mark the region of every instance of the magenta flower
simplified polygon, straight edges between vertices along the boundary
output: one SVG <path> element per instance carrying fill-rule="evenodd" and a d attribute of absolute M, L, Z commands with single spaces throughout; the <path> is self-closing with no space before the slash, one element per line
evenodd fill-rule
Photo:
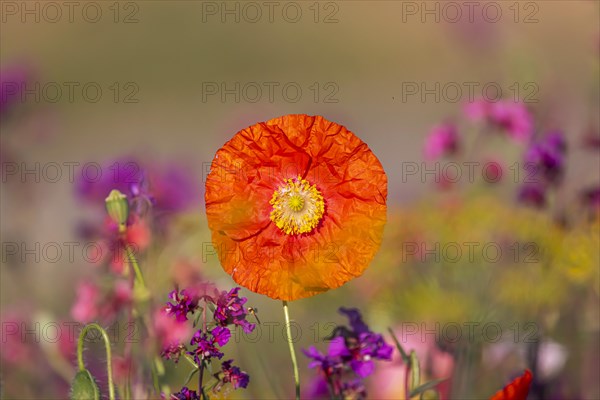
<path fill-rule="evenodd" d="M 531 206 L 535 208 L 543 208 L 546 204 L 546 189 L 542 184 L 536 183 L 530 184 L 525 184 L 520 187 L 517 196 L 517 200 L 522 204 Z"/>
<path fill-rule="evenodd" d="M 173 358 L 177 359 L 177 356 L 180 354 L 183 347 L 183 343 L 187 340 L 191 333 L 189 325 L 171 317 L 166 310 L 166 308 L 155 310 L 153 321 L 154 331 L 153 331 L 162 349 L 163 356 L 168 359 Z"/>
<path fill-rule="evenodd" d="M 171 394 L 170 400 L 200 400 L 200 398 L 197 392 L 193 390 L 188 389 L 187 387 L 183 387 L 179 392 Z"/>
<path fill-rule="evenodd" d="M 464 109 L 467 118 L 475 122 L 483 122 L 494 128 L 498 129 L 502 132 L 506 133 L 511 139 L 522 142 L 528 140 L 531 136 L 533 132 L 533 117 L 527 108 L 524 103 L 507 100 L 501 100 L 493 102 L 483 99 L 479 99 L 467 104 Z"/>
<path fill-rule="evenodd" d="M 192 314 L 199 309 L 199 305 L 200 297 L 192 293 L 186 289 L 180 290 L 182 291 L 175 290 L 170 293 L 169 297 L 174 303 L 168 303 L 165 309 L 166 313 L 176 317 L 176 321 L 182 322 L 188 319 L 188 314 Z"/>
<path fill-rule="evenodd" d="M 88 323 L 94 320 L 98 317 L 99 313 L 100 290 L 96 284 L 87 281 L 83 281 L 78 284 L 76 291 L 76 299 L 71 309 L 71 316 L 77 321 L 83 323 Z"/>
<path fill-rule="evenodd" d="M 224 291 L 220 293 L 216 299 L 216 308 L 214 312 L 214 319 L 222 326 L 226 326 L 230 324 L 238 325 L 242 327 L 245 333 L 251 333 L 255 328 L 255 324 L 252 324 L 246 320 L 247 312 L 243 305 L 247 302 L 247 298 L 238 296 L 239 289 L 241 288 L 237 287 L 232 289 L 228 292 Z"/>
<path fill-rule="evenodd" d="M 557 185 L 561 180 L 564 174 L 566 150 L 566 143 L 562 132 L 551 132 L 538 141 L 532 144 L 527 150 L 525 154 L 525 168 L 531 171 L 536 178 L 536 182 L 547 185 Z"/>
<path fill-rule="evenodd" d="M 445 156 L 452 155 L 456 153 L 459 147 L 459 139 L 456 127 L 454 124 L 448 123 L 440 124 L 433 127 L 425 141 L 424 154 L 425 158 L 429 160 L 435 160 Z"/>
<path fill-rule="evenodd" d="M 214 357 L 219 359 L 223 357 L 224 353 L 221 352 L 217 345 L 220 347 L 225 345 L 229 341 L 231 334 L 228 328 L 216 327 L 209 333 L 204 333 L 200 330 L 195 333 L 190 343 L 192 345 L 197 345 L 197 347 L 188 353 L 193 356 L 197 364 L 200 365 L 203 361 Z"/>
<path fill-rule="evenodd" d="M 248 374 L 240 370 L 240 368 L 232 365 L 233 360 L 228 360 L 223 362 L 221 367 L 223 376 L 222 381 L 223 384 L 227 383 L 231 383 L 235 389 L 242 388 L 246 388 L 249 383 L 249 379 L 250 379 Z"/>
<path fill-rule="evenodd" d="M 131 303 L 133 299 L 133 292 L 130 283 L 125 280 L 119 280 L 115 282 L 111 291 L 101 302 L 100 311 L 103 320 L 111 320 L 122 310 L 126 309 Z"/>
<path fill-rule="evenodd" d="M 593 210 L 600 210 L 600 185 L 595 187 L 591 187 L 583 190 L 581 194 L 581 198 L 584 204 L 589 208 Z"/>
<path fill-rule="evenodd" d="M 386 343 L 381 335 L 373 332 L 369 328 L 364 322 L 360 313 L 357 309 L 342 308 L 338 311 L 348 317 L 350 328 L 343 326 L 339 326 L 334 330 L 329 346 L 327 356 L 313 347 L 302 352 L 312 360 L 309 364 L 309 368 L 317 368 L 323 375 L 327 383 L 336 395 L 350 396 L 358 395 L 360 399 L 365 391 L 361 380 L 374 372 L 374 360 L 384 360 L 388 361 L 392 360 L 393 347 Z M 353 371 L 355 378 L 350 381 L 343 381 L 344 371 Z"/>

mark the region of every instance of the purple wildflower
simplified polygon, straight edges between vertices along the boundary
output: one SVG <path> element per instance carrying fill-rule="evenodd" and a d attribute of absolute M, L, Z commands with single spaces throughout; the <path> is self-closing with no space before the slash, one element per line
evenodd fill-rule
<path fill-rule="evenodd" d="M 559 183 L 564 173 L 566 147 L 566 143 L 561 132 L 551 132 L 541 140 L 531 145 L 525 155 L 525 167 L 536 174 L 536 178 L 540 178 L 538 182 L 543 184 L 554 185 Z"/>
<path fill-rule="evenodd" d="M 339 310 L 340 313 L 345 315 L 349 320 L 350 326 L 354 332 L 359 335 L 366 332 L 370 332 L 369 328 L 363 320 L 359 310 L 355 308 L 350 308 L 340 307 Z"/>
<path fill-rule="evenodd" d="M 158 217 L 189 209 L 199 197 L 198 189 L 190 168 L 178 163 L 167 163 L 156 165 L 131 157 L 122 157 L 103 164 L 98 172 L 89 168 L 82 170 L 76 186 L 78 197 L 93 204 L 101 203 L 106 196 L 112 189 L 116 189 L 127 195 L 133 213 L 143 215 L 150 206 Z"/>
<path fill-rule="evenodd" d="M 171 400 L 199 400 L 200 398 L 196 391 L 188 389 L 187 387 L 183 387 L 180 392 L 175 393 L 171 395 Z"/>
<path fill-rule="evenodd" d="M 600 210 L 600 187 L 591 187 L 582 191 L 581 198 L 584 204 L 588 207 L 592 209 Z"/>
<path fill-rule="evenodd" d="M 356 309 L 349 309 L 341 307 L 338 311 L 347 316 L 352 331 L 342 330 L 340 336 L 335 337 L 330 343 L 329 352 L 329 356 L 336 356 L 341 358 L 343 362 L 351 363 L 349 364 L 358 376 L 365 377 L 371 374 L 374 369 L 372 359 L 390 360 L 393 352 L 393 347 L 387 344 L 383 339 L 382 335 L 372 332 L 362 319 L 360 312 Z"/>
<path fill-rule="evenodd" d="M 174 315 L 179 322 L 186 321 L 188 313 L 193 313 L 199 308 L 199 304 L 200 298 L 196 295 L 190 293 L 187 289 L 184 289 L 179 292 L 175 290 L 170 293 L 169 296 L 175 303 L 168 303 L 165 309 L 168 314 Z"/>
<path fill-rule="evenodd" d="M 426 159 L 433 160 L 446 156 L 455 154 L 459 147 L 459 138 L 455 124 L 445 123 L 444 124 L 440 124 L 433 127 L 425 141 L 424 154 Z"/>
<path fill-rule="evenodd" d="M 251 333 L 255 328 L 255 324 L 252 324 L 246 320 L 247 312 L 243 305 L 247 302 L 247 298 L 238 296 L 239 289 L 241 288 L 237 287 L 230 290 L 229 292 L 223 291 L 219 294 L 216 300 L 216 308 L 214 312 L 214 320 L 221 326 L 226 326 L 230 324 L 238 325 L 242 327 L 245 333 Z"/>
<path fill-rule="evenodd" d="M 101 202 L 112 189 L 116 189 L 123 193 L 131 200 L 134 196 L 131 188 L 142 183 L 144 174 L 139 161 L 131 157 L 122 157 L 111 161 L 103 163 L 98 170 L 91 168 L 84 168 L 78 175 L 78 180 L 76 184 L 77 193 L 80 198 L 93 204 L 102 204 Z"/>
<path fill-rule="evenodd" d="M 240 370 L 240 368 L 236 366 L 232 366 L 233 360 L 228 360 L 222 363 L 222 373 L 223 375 L 222 379 L 222 383 L 231 383 L 235 389 L 241 388 L 245 388 L 248 386 L 250 378 L 248 374 Z"/>
<path fill-rule="evenodd" d="M 170 344 L 164 347 L 163 346 L 161 353 L 160 352 L 161 357 L 167 360 L 172 360 L 176 363 L 178 362 L 180 357 L 182 353 L 186 351 L 186 347 L 182 344 Z"/>
<path fill-rule="evenodd" d="M 348 317 L 350 329 L 344 326 L 339 326 L 334 330 L 326 355 L 318 351 L 315 347 L 311 347 L 307 350 L 303 350 L 304 354 L 312 360 L 309 364 L 309 368 L 317 368 L 323 375 L 327 383 L 335 395 L 342 395 L 346 398 L 356 398 L 360 399 L 366 397 L 366 391 L 362 383 L 362 379 L 372 374 L 374 370 L 374 360 L 392 360 L 393 347 L 385 342 L 382 335 L 372 332 L 363 320 L 359 311 L 354 308 L 342 308 L 338 311 Z M 342 382 L 343 372 L 351 369 L 358 379 L 348 382 Z"/>
<path fill-rule="evenodd" d="M 228 328 L 224 327 L 216 326 L 211 332 L 214 338 L 214 341 L 220 345 L 218 346 L 223 346 L 227 344 L 231 336 L 231 332 Z"/>
<path fill-rule="evenodd" d="M 208 334 L 204 333 L 200 330 L 195 333 L 190 343 L 192 345 L 196 344 L 197 348 L 187 353 L 194 357 L 196 363 L 201 364 L 203 360 L 215 357 L 220 359 L 224 355 L 217 346 L 223 346 L 229 341 L 231 334 L 228 328 L 216 327 Z"/>
<path fill-rule="evenodd" d="M 326 373 L 327 374 L 332 371 L 334 367 L 335 361 L 331 356 L 325 355 L 313 346 L 311 346 L 308 350 L 302 349 L 302 351 L 305 355 L 313 360 L 309 364 L 309 368 L 317 368 Z"/>
<path fill-rule="evenodd" d="M 520 187 L 517 198 L 519 202 L 525 205 L 529 205 L 538 208 L 543 208 L 546 204 L 546 191 L 543 185 L 539 184 L 526 184 Z"/>

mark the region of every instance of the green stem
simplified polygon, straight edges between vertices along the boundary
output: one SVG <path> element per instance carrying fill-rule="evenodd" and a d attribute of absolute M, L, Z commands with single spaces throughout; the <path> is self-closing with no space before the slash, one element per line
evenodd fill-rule
<path fill-rule="evenodd" d="M 112 361 L 110 340 L 105 330 L 97 323 L 90 323 L 83 327 L 78 340 L 77 350 L 78 366 L 80 371 L 86 370 L 84 361 L 83 360 L 83 344 L 88 331 L 91 329 L 95 329 L 101 333 L 105 345 L 107 364 L 107 372 L 109 395 L 109 400 L 115 400 L 114 386 L 112 374 Z"/>
<path fill-rule="evenodd" d="M 135 275 L 138 282 L 144 288 L 146 287 L 144 279 L 141 271 L 137 261 L 133 252 L 131 248 L 131 246 L 127 246 L 126 249 L 127 255 L 129 259 L 134 270 Z"/>
<path fill-rule="evenodd" d="M 291 334 L 291 329 L 290 320 L 287 301 L 283 301 L 283 308 L 285 317 L 286 325 L 286 331 L 289 348 L 292 362 L 293 366 L 293 370 L 295 383 L 296 400 L 300 400 L 300 387 L 298 367 L 295 351 Z"/>

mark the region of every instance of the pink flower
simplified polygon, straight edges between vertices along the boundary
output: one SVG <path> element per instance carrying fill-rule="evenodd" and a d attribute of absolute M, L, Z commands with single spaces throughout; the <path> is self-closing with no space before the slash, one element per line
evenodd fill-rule
<path fill-rule="evenodd" d="M 154 332 L 161 346 L 165 348 L 187 342 L 189 337 L 191 336 L 191 328 L 185 321 L 179 322 L 165 311 L 164 307 L 163 309 L 157 309 L 154 314 L 153 324 L 154 326 Z"/>
<path fill-rule="evenodd" d="M 459 144 L 458 145 L 459 140 L 455 124 L 445 123 L 434 126 L 425 142 L 424 155 L 427 160 L 435 160 L 442 157 L 453 154 L 458 150 Z"/>
<path fill-rule="evenodd" d="M 499 162 L 494 160 L 488 160 L 483 167 L 482 175 L 485 182 L 492 184 L 497 183 L 501 181 L 504 173 L 503 165 Z"/>
<path fill-rule="evenodd" d="M 484 121 L 491 126 L 501 130 L 514 140 L 519 141 L 525 141 L 530 138 L 533 132 L 533 118 L 526 106 L 522 103 L 509 100 L 501 100 L 493 102 L 483 99 L 479 99 L 465 105 L 464 110 L 465 114 L 469 120 L 476 122 Z"/>
<path fill-rule="evenodd" d="M 31 328 L 31 322 L 26 320 L 22 315 L 29 315 L 23 310 L 3 310 L 1 319 L 0 320 L 2 328 L 2 340 L 0 344 L 0 361 L 5 362 L 9 365 L 15 365 L 28 366 L 30 360 L 34 360 L 34 354 L 38 351 L 31 344 L 31 342 L 24 339 L 24 331 Z"/>
<path fill-rule="evenodd" d="M 121 310 L 125 310 L 131 303 L 133 299 L 133 295 L 130 282 L 125 280 L 119 280 L 115 282 L 112 292 L 108 293 L 102 302 L 101 315 L 103 321 L 110 321 L 114 319 Z"/>
<path fill-rule="evenodd" d="M 130 246 L 137 258 L 141 252 L 148 248 L 151 242 L 152 234 L 149 226 L 143 219 L 135 218 L 128 223 L 127 229 L 124 235 L 119 234 L 117 224 L 107 217 L 102 228 L 101 235 L 96 250 L 96 254 L 92 253 L 88 256 L 91 261 L 100 264 L 108 261 L 111 271 L 117 274 L 122 274 L 127 264 L 127 246 Z"/>
<path fill-rule="evenodd" d="M 483 99 L 478 99 L 468 103 L 464 107 L 464 112 L 467 118 L 468 119 L 474 122 L 479 122 L 484 120 L 488 118 L 490 111 L 490 107 L 491 103 Z"/>
<path fill-rule="evenodd" d="M 441 350 L 436 343 L 436 335 L 431 333 L 431 325 L 417 327 L 410 325 L 410 329 L 403 330 L 403 326 L 394 329 L 394 333 L 407 353 L 415 351 L 420 363 L 421 371 L 430 371 L 431 376 L 424 376 L 423 379 L 428 380 L 446 378 L 451 377 L 454 366 L 454 361 L 452 355 Z M 405 382 L 406 367 L 400 360 L 399 352 L 395 352 L 393 362 L 382 366 L 381 370 L 373 376 L 374 380 L 368 389 L 370 397 L 380 399 L 390 399 L 405 398 L 402 386 L 397 382 Z M 449 395 L 449 381 L 445 381 L 436 387 L 440 395 L 440 399 L 447 399 Z"/>
<path fill-rule="evenodd" d="M 77 322 L 87 323 L 96 319 L 99 313 L 98 305 L 100 294 L 99 288 L 92 282 L 83 281 L 78 284 L 77 291 L 76 300 L 71 310 L 71 315 Z"/>
<path fill-rule="evenodd" d="M 494 124 L 504 129 L 514 140 L 523 141 L 529 139 L 532 133 L 533 125 L 533 119 L 531 115 L 524 104 L 510 101 L 500 101 L 492 104 L 490 118 Z"/>

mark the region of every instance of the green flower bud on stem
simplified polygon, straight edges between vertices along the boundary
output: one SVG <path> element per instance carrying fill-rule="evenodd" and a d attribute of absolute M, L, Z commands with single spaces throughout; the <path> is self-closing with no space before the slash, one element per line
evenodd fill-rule
<path fill-rule="evenodd" d="M 112 190 L 109 195 L 105 200 L 106 207 L 108 214 L 113 221 L 119 225 L 119 230 L 121 233 L 125 231 L 129 212 L 129 207 L 126 195 L 117 190 Z"/>
<path fill-rule="evenodd" d="M 100 400 L 100 393 L 97 384 L 94 379 L 90 372 L 86 369 L 85 369 L 78 372 L 75 377 L 71 385 L 70 400 Z"/>

